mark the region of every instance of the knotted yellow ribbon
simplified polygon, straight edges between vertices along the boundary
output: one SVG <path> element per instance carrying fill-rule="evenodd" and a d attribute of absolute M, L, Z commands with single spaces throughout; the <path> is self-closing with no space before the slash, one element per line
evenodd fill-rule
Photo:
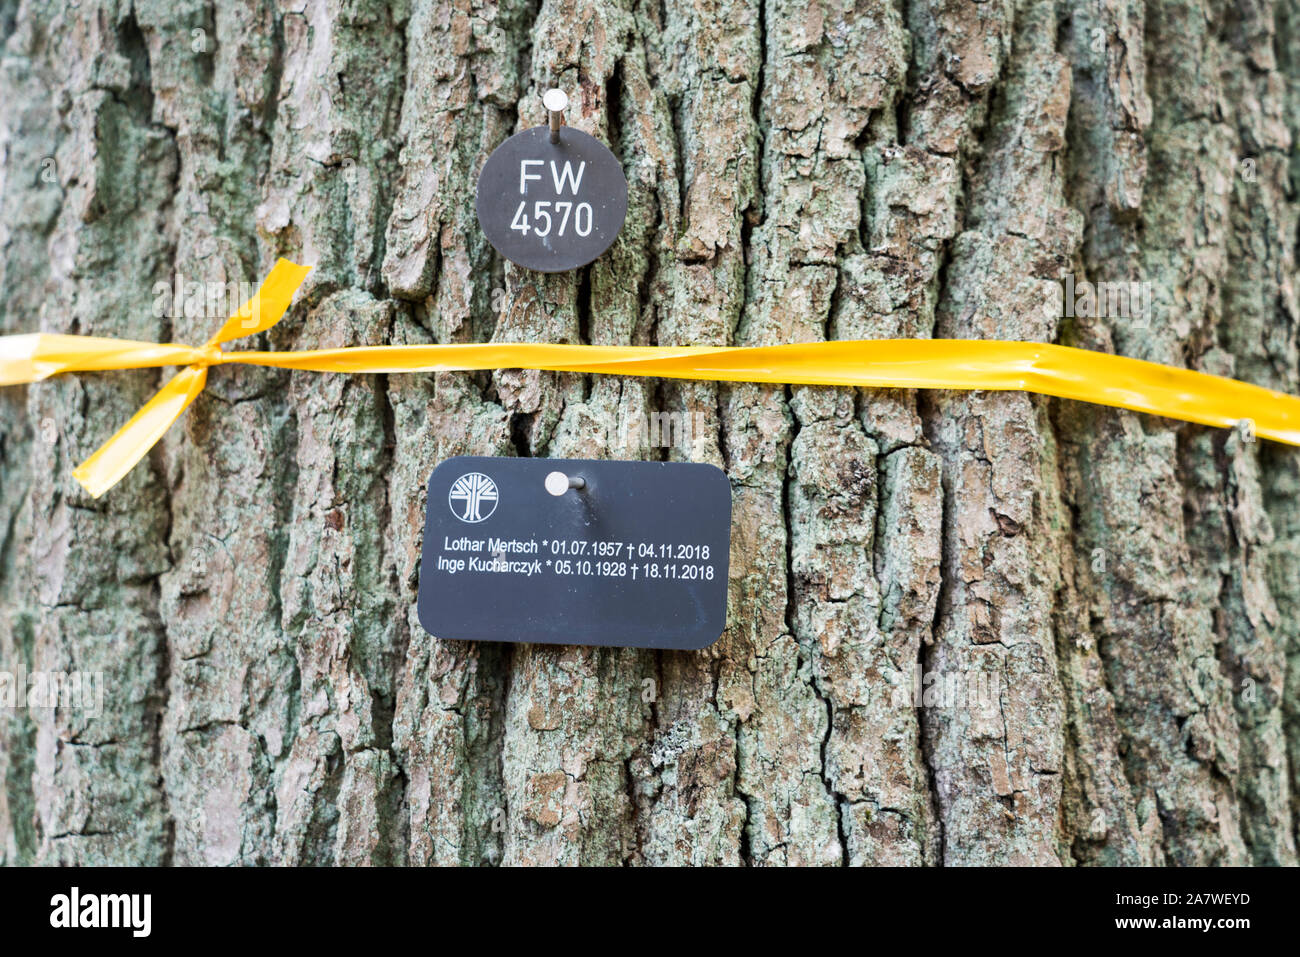
<path fill-rule="evenodd" d="M 913 339 L 820 342 L 762 347 L 644 347 L 508 343 L 376 346 L 290 352 L 221 350 L 222 344 L 272 328 L 279 321 L 310 269 L 280 258 L 254 297 L 227 320 L 218 333 L 201 348 L 92 337 L 45 334 L 0 337 L 0 385 L 32 383 L 60 373 L 180 365 L 184 367 L 123 427 L 73 472 L 92 497 L 104 494 L 141 459 L 204 388 L 209 366 L 233 363 L 335 373 L 407 373 L 514 368 L 702 380 L 811 385 L 1025 391 L 1134 410 L 1223 428 L 1250 422 L 1256 435 L 1300 446 L 1300 398 L 1238 381 L 1149 362 L 1064 346 L 1020 341 Z"/>

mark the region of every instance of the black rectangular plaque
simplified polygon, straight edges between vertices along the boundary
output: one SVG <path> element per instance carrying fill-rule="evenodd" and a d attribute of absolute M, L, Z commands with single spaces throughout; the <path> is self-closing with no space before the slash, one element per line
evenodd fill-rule
<path fill-rule="evenodd" d="M 731 512 L 730 482 L 720 469 L 706 464 L 479 457 L 461 456 L 442 462 L 430 476 L 417 612 L 424 629 L 441 639 L 683 649 L 705 648 L 720 636 L 725 624 Z"/>

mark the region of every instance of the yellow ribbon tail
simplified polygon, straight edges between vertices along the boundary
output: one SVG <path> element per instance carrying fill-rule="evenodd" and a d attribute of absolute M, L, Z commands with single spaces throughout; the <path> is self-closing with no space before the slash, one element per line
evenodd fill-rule
<path fill-rule="evenodd" d="M 222 328 L 209 342 L 210 346 L 218 345 L 270 329 L 279 322 L 288 308 L 294 295 L 311 270 L 312 266 L 303 266 L 281 258 L 276 263 L 253 297 L 228 318 Z"/>
<path fill-rule="evenodd" d="M 178 373 L 116 433 L 74 470 L 74 478 L 96 499 L 117 483 L 141 460 L 200 393 L 206 383 L 207 367 L 190 366 Z"/>

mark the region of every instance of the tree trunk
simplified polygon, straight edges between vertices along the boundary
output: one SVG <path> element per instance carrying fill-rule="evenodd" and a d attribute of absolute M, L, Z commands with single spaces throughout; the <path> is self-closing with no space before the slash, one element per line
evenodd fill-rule
<path fill-rule="evenodd" d="M 1300 452 L 1250 435 L 1022 394 L 732 386 L 544 373 L 334 376 L 226 366 L 148 460 L 96 501 L 69 474 L 166 380 L 160 370 L 72 376 L 0 393 L 0 671 L 103 673 L 102 708 L 0 708 L 0 859 L 8 863 L 1295 864 L 1300 762 Z M 974 337 L 1056 341 L 1224 374 L 1297 393 L 1300 11 L 1291 0 L 1219 3 L 1190 0 L 663 0 L 292 0 L 3 1 L 1 332 L 63 332 L 202 343 L 226 313 L 157 291 L 258 281 L 278 255 L 316 266 L 286 319 L 261 341 L 274 349 L 416 342 L 522 341 L 658 344 L 768 344 L 837 338 Z M 695 460 L 723 466 L 734 487 L 728 630 L 699 653 L 439 642 L 415 618 L 425 480 L 439 460 L 460 454 Z M 476 226 L 474 180 L 488 153 L 515 130 L 544 121 L 540 92 L 553 85 L 570 93 L 569 122 L 610 144 L 628 174 L 629 217 L 612 251 L 576 274 L 540 275 L 502 263 Z M 1064 283 L 1149 283 L 1148 317 L 1060 305 Z M 663 448 L 639 424 L 667 412 L 694 426 Z"/>

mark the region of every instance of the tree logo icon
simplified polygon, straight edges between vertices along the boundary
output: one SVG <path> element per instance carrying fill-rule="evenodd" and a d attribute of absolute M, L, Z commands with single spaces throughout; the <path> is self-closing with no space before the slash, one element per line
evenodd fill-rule
<path fill-rule="evenodd" d="M 494 481 L 485 474 L 473 472 L 460 476 L 452 485 L 449 495 L 449 505 L 453 514 L 461 521 L 469 523 L 479 523 L 492 515 L 498 502 L 498 490 Z"/>

